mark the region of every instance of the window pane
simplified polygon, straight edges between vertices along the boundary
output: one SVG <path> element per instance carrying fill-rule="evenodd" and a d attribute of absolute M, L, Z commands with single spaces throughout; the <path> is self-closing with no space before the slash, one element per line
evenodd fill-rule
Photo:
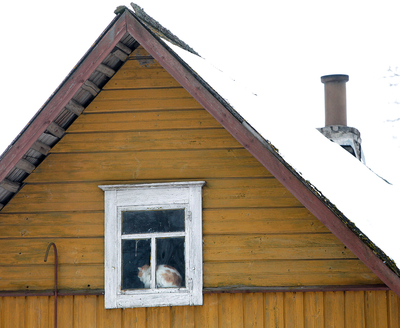
<path fill-rule="evenodd" d="M 141 211 L 128 211 L 122 213 L 122 234 L 148 233 L 159 232 L 176 232 L 185 230 L 185 209 L 175 209 L 173 210 L 163 210 Z"/>
<path fill-rule="evenodd" d="M 151 246 L 151 239 L 141 239 L 139 240 L 122 240 L 122 290 L 131 289 L 150 288 L 150 274 L 149 270 L 146 270 L 150 264 Z M 139 269 L 140 266 L 142 270 Z"/>
<path fill-rule="evenodd" d="M 185 287 L 185 250 L 184 252 L 185 240 L 183 236 L 178 238 L 156 238 L 157 258 L 156 286 L 159 288 L 180 287 Z"/>

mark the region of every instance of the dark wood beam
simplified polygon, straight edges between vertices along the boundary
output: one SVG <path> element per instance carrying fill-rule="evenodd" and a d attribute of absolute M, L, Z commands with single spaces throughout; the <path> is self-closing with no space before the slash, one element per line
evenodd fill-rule
<path fill-rule="evenodd" d="M 43 107 L 35 118 L 21 134 L 19 138 L 14 143 L 11 148 L 3 157 L 0 161 L 0 181 L 5 179 L 18 162 L 34 144 L 38 139 L 46 130 L 51 121 L 53 122 L 84 83 L 94 71 L 99 64 L 107 57 L 116 45 L 126 33 L 126 12 L 116 18 L 116 19 L 104 33 L 80 62 L 75 69 Z"/>
<path fill-rule="evenodd" d="M 103 73 L 105 75 L 110 78 L 115 74 L 115 70 L 103 64 L 101 64 L 95 69 L 99 72 Z"/>
<path fill-rule="evenodd" d="M 49 132 L 53 135 L 61 139 L 64 135 L 65 134 L 65 130 L 64 129 L 54 122 L 51 122 L 47 128 L 48 133 Z"/>
<path fill-rule="evenodd" d="M 100 88 L 95 84 L 92 82 L 88 80 L 84 82 L 81 88 L 86 91 L 87 91 L 94 97 L 96 97 L 99 92 L 100 92 Z"/>
<path fill-rule="evenodd" d="M 32 173 L 35 168 L 36 168 L 35 165 L 34 165 L 28 161 L 24 159 L 21 159 L 16 165 L 15 167 L 29 174 Z"/>
<path fill-rule="evenodd" d="M 39 141 L 35 141 L 31 146 L 31 150 L 32 149 L 36 151 L 37 151 L 43 155 L 47 155 L 51 148 L 47 145 Z"/>
<path fill-rule="evenodd" d="M 1 182 L 0 183 L 0 187 L 1 187 L 8 191 L 13 193 L 17 193 L 21 185 L 20 183 L 14 182 L 7 179 L 5 179 Z"/>
<path fill-rule="evenodd" d="M 72 98 L 68 103 L 65 108 L 69 111 L 78 116 L 83 112 L 84 108 L 84 107 L 74 100 Z"/>

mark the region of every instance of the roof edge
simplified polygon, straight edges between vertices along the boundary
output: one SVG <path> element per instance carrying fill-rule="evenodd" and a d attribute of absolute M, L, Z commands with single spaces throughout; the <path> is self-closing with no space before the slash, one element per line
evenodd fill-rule
<path fill-rule="evenodd" d="M 113 48 L 126 33 L 126 13 L 116 17 L 112 21 L 78 63 L 29 122 L 13 141 L 7 148 L 0 157 L 0 182 L 4 180 L 16 165 L 37 140 L 41 134 L 45 131 L 61 112 L 74 95 Z"/>

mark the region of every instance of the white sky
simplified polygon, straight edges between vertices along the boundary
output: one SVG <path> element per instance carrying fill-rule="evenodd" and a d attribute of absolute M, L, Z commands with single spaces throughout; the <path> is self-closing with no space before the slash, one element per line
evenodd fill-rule
<path fill-rule="evenodd" d="M 393 127 L 384 120 L 400 117 L 400 106 L 388 105 L 395 97 L 384 76 L 389 66 L 400 66 L 400 55 L 398 1 L 227 1 L 223 0 L 217 1 L 137 0 L 147 13 L 159 21 L 216 66 L 246 83 L 253 91 L 266 97 L 268 105 L 260 115 L 260 119 L 281 121 L 282 129 L 288 129 L 288 138 L 295 137 L 290 135 L 290 126 L 297 125 L 307 129 L 324 126 L 323 86 L 319 79 L 322 74 L 350 74 L 350 80 L 347 84 L 348 106 L 348 124 L 360 129 L 367 165 L 388 180 L 400 183 L 400 140 L 392 137 L 395 132 L 400 139 L 400 123 Z M 35 113 L 43 104 L 114 17 L 113 11 L 119 5 L 131 6 L 119 0 L 97 1 L 88 0 L 52 1 L 23 1 L 18 2 L 4 1 L 0 4 L 0 22 L 2 34 L 2 45 L 0 55 L 3 74 L 1 81 L 0 153 L 8 146 Z"/>

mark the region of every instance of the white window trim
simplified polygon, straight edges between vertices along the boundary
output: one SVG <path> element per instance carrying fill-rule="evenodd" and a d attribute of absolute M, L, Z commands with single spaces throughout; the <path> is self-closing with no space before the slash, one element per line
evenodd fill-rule
<path fill-rule="evenodd" d="M 188 182 L 157 183 L 145 184 L 119 185 L 103 185 L 99 186 L 105 193 L 105 305 L 107 309 L 115 308 L 138 307 L 197 305 L 202 305 L 203 301 L 202 290 L 203 286 L 202 249 L 202 186 L 206 183 L 203 181 L 192 181 Z M 126 291 L 121 291 L 121 238 L 121 222 L 120 216 L 122 210 L 132 209 L 178 209 L 185 208 L 185 232 L 178 235 L 185 234 L 185 266 L 186 288 L 180 288 L 132 290 Z M 151 271 L 155 271 L 154 265 Z M 145 234 L 140 234 L 145 238 Z"/>

